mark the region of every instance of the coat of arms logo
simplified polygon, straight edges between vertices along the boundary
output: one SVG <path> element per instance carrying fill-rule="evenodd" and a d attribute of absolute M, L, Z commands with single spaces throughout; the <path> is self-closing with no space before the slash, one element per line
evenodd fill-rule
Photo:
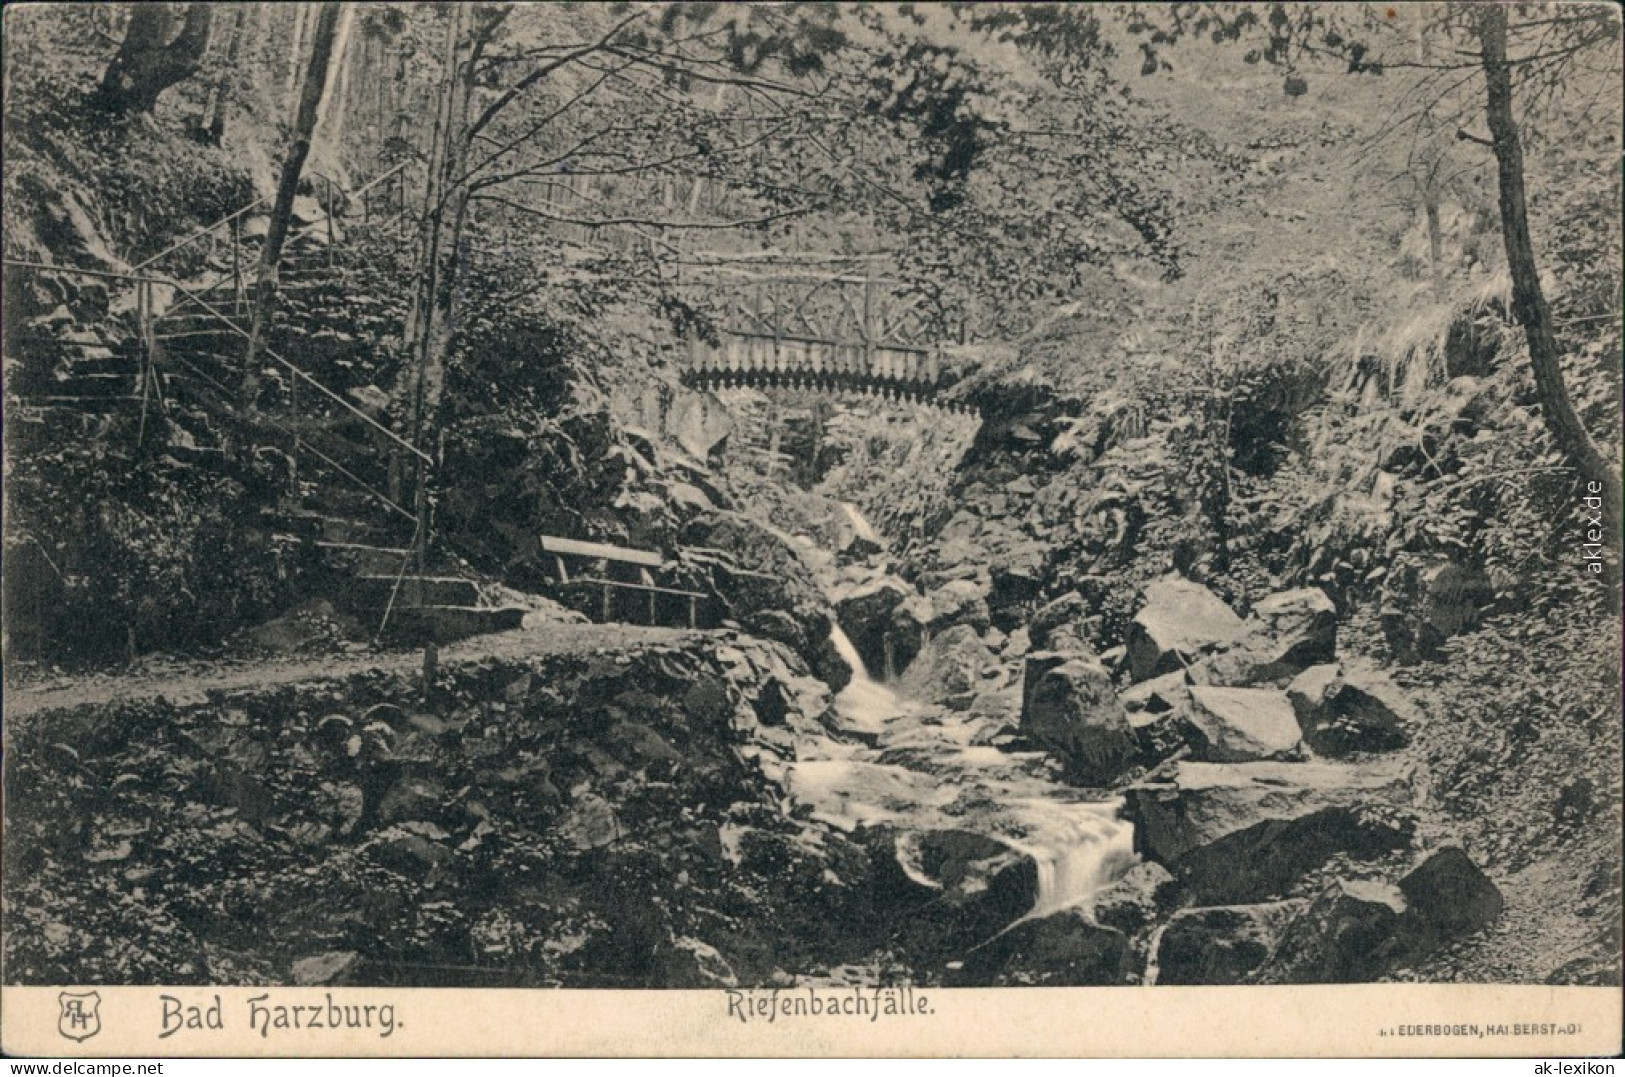
<path fill-rule="evenodd" d="M 61 1035 L 77 1042 L 82 1042 L 96 1035 L 101 1029 L 99 1010 L 100 996 L 96 991 L 77 993 L 63 991 L 59 994 L 60 1010 L 58 1026 Z"/>

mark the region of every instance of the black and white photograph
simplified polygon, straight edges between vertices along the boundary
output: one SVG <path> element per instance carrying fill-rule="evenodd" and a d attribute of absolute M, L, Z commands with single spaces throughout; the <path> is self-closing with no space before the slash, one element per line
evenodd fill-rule
<path fill-rule="evenodd" d="M 1543 988 L 1543 1008 L 1425 1007 L 1349 1025 L 1353 1053 L 1588 1054 L 1607 1030 L 1562 1000 L 1601 1000 L 1618 1050 L 1621 960 L 1622 13 L 1615 3 L 328 3 L 21 3 L 4 8 L 4 785 L 2 1045 L 26 1053 L 501 1053 L 422 999 L 667 999 L 704 1017 L 669 1022 L 690 1053 L 719 1037 L 888 1029 L 912 1055 L 950 1050 L 925 1030 L 975 1023 L 966 999 L 1159 1007 L 1192 997 L 1158 987 L 1234 987 L 1241 1001 L 1349 985 Z M 989 1052 L 1090 1054 L 1077 1028 Z M 517 1021 L 515 1053 L 595 1052 Z M 1180 1054 L 1230 1053 L 1225 1028 L 1190 1024 Z"/>

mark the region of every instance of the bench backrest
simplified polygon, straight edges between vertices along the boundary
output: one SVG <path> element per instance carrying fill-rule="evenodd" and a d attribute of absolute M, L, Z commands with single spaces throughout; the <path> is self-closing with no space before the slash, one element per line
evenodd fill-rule
<path fill-rule="evenodd" d="M 656 552 L 542 535 L 540 539 L 541 548 L 544 552 L 556 555 L 577 556 L 649 567 L 659 567 L 663 562 L 662 554 Z"/>

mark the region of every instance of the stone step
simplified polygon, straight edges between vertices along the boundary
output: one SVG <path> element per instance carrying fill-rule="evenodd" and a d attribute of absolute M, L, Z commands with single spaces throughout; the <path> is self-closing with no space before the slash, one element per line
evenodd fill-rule
<path fill-rule="evenodd" d="M 30 398 L 28 403 L 39 407 L 58 408 L 90 414 L 110 414 L 115 413 L 134 414 L 139 412 L 142 402 L 140 395 L 122 395 L 90 396 L 47 394 Z"/>
<path fill-rule="evenodd" d="M 46 350 L 53 350 L 66 356 L 90 358 L 103 358 L 113 355 L 124 343 L 116 338 L 103 339 L 99 337 L 88 339 L 79 339 L 70 335 L 25 331 L 17 334 L 14 341 L 22 351 L 29 353 Z"/>
<path fill-rule="evenodd" d="M 135 377 L 140 367 L 140 358 L 131 354 L 118 355 L 109 351 L 105 354 L 83 355 L 66 357 L 60 368 L 74 376 L 116 374 L 128 377 Z"/>
<path fill-rule="evenodd" d="M 313 543 L 334 561 L 349 567 L 355 572 L 371 576 L 391 576 L 400 571 L 410 552 L 407 548 L 332 541 L 320 539 Z"/>
<path fill-rule="evenodd" d="M 346 598 L 361 608 L 383 609 L 394 595 L 395 608 L 419 608 L 435 606 L 477 606 L 480 600 L 479 591 L 473 581 L 459 577 L 420 577 L 409 575 L 398 579 L 392 574 L 360 575 L 345 584 Z"/>
<path fill-rule="evenodd" d="M 190 327 L 167 328 L 157 338 L 174 351 L 209 351 L 213 353 L 231 353 L 232 349 L 241 350 L 247 340 L 244 335 L 217 323 L 211 327 Z"/>
<path fill-rule="evenodd" d="M 8 409 L 5 417 L 10 426 L 11 448 L 19 452 L 36 441 L 59 437 L 65 433 L 85 439 L 99 438 L 107 434 L 112 425 L 124 420 L 122 416 L 99 411 L 90 411 L 80 406 L 66 406 L 59 404 L 42 404 L 33 399 L 19 403 L 14 409 Z"/>
<path fill-rule="evenodd" d="M 522 626 L 525 609 L 516 607 L 482 607 L 445 605 L 410 608 L 397 608 L 392 611 L 384 636 L 395 642 L 418 644 L 432 642 L 441 645 L 476 635 L 513 630 Z"/>
<path fill-rule="evenodd" d="M 53 395 L 68 397 L 113 397 L 131 395 L 136 388 L 136 379 L 132 373 L 73 373 L 57 378 L 51 386 Z"/>
<path fill-rule="evenodd" d="M 411 530 L 409 522 L 401 520 L 399 526 L 376 519 L 358 519 L 346 516 L 338 516 L 316 509 L 302 507 L 291 509 L 285 508 L 274 510 L 269 513 L 282 529 L 314 541 L 386 547 L 393 547 L 404 540 Z"/>

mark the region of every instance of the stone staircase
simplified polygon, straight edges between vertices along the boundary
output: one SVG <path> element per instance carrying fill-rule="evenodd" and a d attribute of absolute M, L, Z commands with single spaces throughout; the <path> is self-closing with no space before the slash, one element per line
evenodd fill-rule
<path fill-rule="evenodd" d="M 525 609 L 491 601 L 492 590 L 440 543 L 416 543 L 420 525 L 411 490 L 417 451 L 392 432 L 378 407 L 331 388 L 285 357 L 299 354 L 315 323 L 306 311 L 319 304 L 328 324 L 313 329 L 330 335 L 335 313 L 342 319 L 351 252 L 333 242 L 336 229 L 317 225 L 292 234 L 285 250 L 279 290 L 279 311 L 247 399 L 242 364 L 250 322 L 240 267 L 258 264 L 254 243 L 233 237 L 237 250 L 217 244 L 204 262 L 203 285 L 124 281 L 149 306 L 134 319 L 111 313 L 90 321 L 64 308 L 6 337 L 19 362 L 6 364 L 29 375 L 10 389 L 21 405 L 13 418 L 22 428 L 12 446 L 28 451 L 28 427 L 60 437 L 159 439 L 165 454 L 203 466 L 248 454 L 276 460 L 282 471 L 280 489 L 259 511 L 270 531 L 314 550 L 332 589 L 325 596 L 382 638 L 401 643 L 439 643 L 520 626 Z M 120 293 L 117 275 L 106 275 L 105 285 L 110 296 Z M 151 364 L 143 363 L 150 338 Z"/>

